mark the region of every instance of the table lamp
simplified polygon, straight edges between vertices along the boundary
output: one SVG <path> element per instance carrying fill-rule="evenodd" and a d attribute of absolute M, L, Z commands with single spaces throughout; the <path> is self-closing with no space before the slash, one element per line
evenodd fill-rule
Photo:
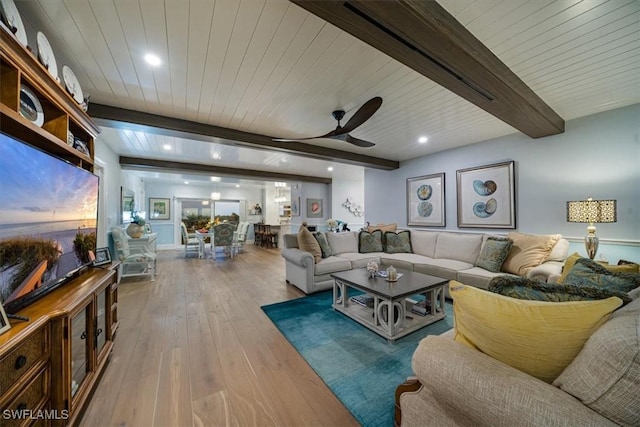
<path fill-rule="evenodd" d="M 585 248 L 590 259 L 594 259 L 598 249 L 599 241 L 594 223 L 609 223 L 617 221 L 616 212 L 616 200 L 593 200 L 590 196 L 587 200 L 579 201 L 567 201 L 567 222 L 588 223 L 587 229 L 588 233 L 585 239 Z"/>

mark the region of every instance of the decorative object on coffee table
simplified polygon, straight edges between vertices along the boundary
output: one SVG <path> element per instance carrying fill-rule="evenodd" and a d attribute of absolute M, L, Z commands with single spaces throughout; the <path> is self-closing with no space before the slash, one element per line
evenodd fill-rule
<path fill-rule="evenodd" d="M 458 227 L 477 228 L 497 228 L 516 229 L 514 162 L 509 161 L 496 164 L 459 170 L 457 172 L 457 211 Z"/>
<path fill-rule="evenodd" d="M 567 201 L 567 222 L 586 223 L 590 224 L 587 228 L 588 233 L 585 237 L 585 247 L 589 258 L 593 260 L 597 252 L 599 244 L 599 239 L 596 235 L 596 228 L 593 223 L 608 223 L 617 222 L 616 200 L 593 200 L 590 196 L 587 200 L 579 201 Z"/>
<path fill-rule="evenodd" d="M 445 226 L 445 199 L 444 195 L 445 191 L 445 173 L 439 173 L 437 174 L 421 176 L 407 179 L 407 225 L 412 226 Z"/>

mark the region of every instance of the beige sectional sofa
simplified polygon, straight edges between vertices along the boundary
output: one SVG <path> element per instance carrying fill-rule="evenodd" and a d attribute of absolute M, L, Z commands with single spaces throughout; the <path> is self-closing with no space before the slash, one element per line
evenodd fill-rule
<path fill-rule="evenodd" d="M 368 261 L 372 259 L 383 265 L 392 265 L 397 268 L 402 268 L 451 280 L 456 280 L 469 285 L 485 289 L 493 277 L 510 273 L 500 272 L 494 273 L 474 265 L 489 234 L 418 230 L 410 230 L 410 236 L 412 253 L 388 253 L 382 252 L 360 253 L 358 232 L 324 233 L 333 254 L 316 263 L 312 254 L 299 249 L 297 234 L 286 234 L 283 239 L 284 246 L 281 252 L 286 261 L 286 281 L 308 294 L 332 288 L 333 284 L 331 273 L 365 267 Z M 569 241 L 560 238 L 543 262 L 527 271 L 526 276 L 545 281 L 550 276 L 560 273 L 569 248 Z"/>

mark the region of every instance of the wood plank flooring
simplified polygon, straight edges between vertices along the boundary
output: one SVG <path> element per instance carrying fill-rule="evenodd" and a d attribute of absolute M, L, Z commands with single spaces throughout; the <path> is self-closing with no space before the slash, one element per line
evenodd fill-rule
<path fill-rule="evenodd" d="M 244 252 L 231 259 L 218 255 L 216 261 L 209 259 L 185 258 L 182 250 L 158 252 L 158 272 L 155 283 L 143 278 L 124 278 L 119 287 L 119 327 L 111 359 L 80 422 L 81 426 L 177 426 L 358 426 L 357 422 L 260 309 L 261 305 L 297 298 L 303 295 L 297 288 L 286 284 L 284 277 L 284 261 L 278 249 L 264 249 L 247 244 Z"/>

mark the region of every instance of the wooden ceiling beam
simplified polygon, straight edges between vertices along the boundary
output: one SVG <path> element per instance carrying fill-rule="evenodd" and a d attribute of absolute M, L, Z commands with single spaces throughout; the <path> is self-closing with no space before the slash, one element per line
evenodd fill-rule
<path fill-rule="evenodd" d="M 272 137 L 228 128 L 131 110 L 99 104 L 91 103 L 88 112 L 97 124 L 120 129 L 126 129 L 207 142 L 274 151 L 279 151 L 310 158 L 332 161 L 366 167 L 385 170 L 399 169 L 399 162 L 391 160 L 344 151 L 298 142 L 281 142 L 273 141 Z"/>
<path fill-rule="evenodd" d="M 297 181 L 327 184 L 331 184 L 333 179 L 329 178 L 302 175 L 240 168 L 225 167 L 205 164 L 199 164 L 132 157 L 120 156 L 119 162 L 123 169 L 172 173 L 179 172 L 227 176 L 272 181 Z"/>
<path fill-rule="evenodd" d="M 539 138 L 564 132 L 564 120 L 483 44 L 450 14 L 435 1 L 403 0 L 289 0 L 397 60 L 472 103 L 532 138 Z"/>

